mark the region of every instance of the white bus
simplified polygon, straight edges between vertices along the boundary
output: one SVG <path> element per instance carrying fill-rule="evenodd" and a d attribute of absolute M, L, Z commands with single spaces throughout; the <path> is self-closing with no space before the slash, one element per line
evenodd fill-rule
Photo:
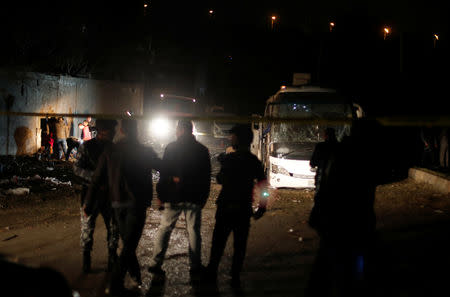
<path fill-rule="evenodd" d="M 266 118 L 286 119 L 286 121 L 262 121 L 253 125 L 255 135 L 252 150 L 263 162 L 270 185 L 276 188 L 314 188 L 315 169 L 310 167 L 309 162 L 316 144 L 322 141 L 322 131 L 327 127 L 334 127 L 339 141 L 350 132 L 350 120 L 356 117 L 362 117 L 362 110 L 360 106 L 351 102 L 348 98 L 340 95 L 334 90 L 311 86 L 283 87 L 267 100 L 264 116 Z M 327 124 L 326 120 L 333 120 L 335 124 Z M 303 124 L 301 120 L 307 120 Z"/>

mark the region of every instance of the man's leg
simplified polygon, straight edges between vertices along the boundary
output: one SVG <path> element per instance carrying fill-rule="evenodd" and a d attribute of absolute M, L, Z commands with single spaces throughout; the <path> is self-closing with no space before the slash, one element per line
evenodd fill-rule
<path fill-rule="evenodd" d="M 61 141 L 62 147 L 62 149 L 65 157 L 67 154 L 67 143 L 66 139 L 62 139 Z M 61 157 L 60 158 L 61 160 Z"/>
<path fill-rule="evenodd" d="M 233 234 L 234 238 L 234 249 L 232 265 L 231 274 L 232 278 L 239 282 L 239 276 L 242 269 L 243 264 L 246 252 L 247 242 L 249 233 L 250 225 L 250 217 L 245 217 L 240 218 L 234 222 Z"/>
<path fill-rule="evenodd" d="M 123 288 L 125 275 L 127 271 L 134 280 L 139 283 L 141 282 L 141 276 L 139 263 L 136 256 L 136 251 L 142 232 L 145 223 L 146 209 L 144 208 L 140 209 L 128 208 L 117 208 L 113 210 L 117 220 L 119 228 L 120 236 L 122 239 L 123 247 L 118 260 L 113 269 L 110 288 L 114 293 L 119 293 Z"/>
<path fill-rule="evenodd" d="M 129 273 L 132 279 L 140 286 L 142 282 L 139 262 L 136 255 L 136 250 L 140 240 L 145 223 L 146 217 L 146 208 L 131 208 L 128 213 L 127 220 L 127 234 L 123 238 L 123 246 L 121 255 L 120 260 L 122 265 L 126 265 Z"/>
<path fill-rule="evenodd" d="M 215 278 L 217 274 L 218 267 L 226 245 L 227 239 L 231 231 L 231 225 L 227 220 L 226 216 L 219 208 L 216 213 L 216 222 L 213 233 L 212 240 L 212 244 L 208 268 L 208 273 L 209 271 L 211 277 Z"/>
<path fill-rule="evenodd" d="M 81 226 L 80 243 L 83 254 L 83 264 L 82 268 L 84 273 L 90 272 L 91 266 L 91 253 L 93 245 L 93 232 L 94 234 L 96 220 L 98 213 L 96 210 L 89 216 L 86 216 L 83 209 L 80 209 L 80 218 Z"/>
<path fill-rule="evenodd" d="M 118 244 L 119 240 L 119 228 L 115 217 L 112 210 L 110 206 L 103 206 L 101 209 L 101 213 L 105 223 L 107 233 L 108 255 L 108 264 L 107 271 L 112 271 L 114 265 L 118 258 L 117 253 Z"/>
<path fill-rule="evenodd" d="M 201 231 L 200 233 L 201 225 L 201 206 L 193 203 L 186 203 L 186 207 L 184 211 L 186 219 L 186 225 L 188 234 L 189 244 L 189 250 L 190 266 L 191 273 L 201 272 L 200 271 L 202 267 L 201 262 Z"/>
<path fill-rule="evenodd" d="M 66 161 L 68 161 L 70 157 L 70 155 L 72 151 L 75 146 L 74 147 L 73 141 L 70 141 L 67 145 L 67 150 L 65 156 Z"/>
<path fill-rule="evenodd" d="M 152 272 L 160 272 L 161 266 L 163 262 L 168 246 L 169 239 L 172 231 L 181 212 L 181 208 L 174 204 L 168 203 L 164 203 L 164 209 L 155 242 L 153 256 L 150 264 L 149 271 Z"/>
<path fill-rule="evenodd" d="M 55 143 L 56 145 L 56 152 L 55 152 L 58 159 L 59 161 L 62 157 L 62 143 L 60 139 L 57 139 Z"/>

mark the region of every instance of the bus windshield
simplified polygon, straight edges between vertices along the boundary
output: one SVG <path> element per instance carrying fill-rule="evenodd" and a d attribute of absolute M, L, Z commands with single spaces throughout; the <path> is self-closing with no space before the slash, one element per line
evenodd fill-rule
<path fill-rule="evenodd" d="M 333 93 L 318 92 L 314 93 L 290 92 L 278 94 L 277 98 L 268 104 L 266 110 L 266 115 L 279 118 L 318 119 L 348 119 L 353 117 L 352 106 L 344 99 Z M 273 123 L 270 128 L 273 142 L 294 143 L 317 142 L 321 141 L 320 132 L 326 127 L 314 124 L 307 124 L 291 122 Z M 338 140 L 339 140 L 345 135 L 349 133 L 349 125 L 344 125 L 334 126 Z"/>

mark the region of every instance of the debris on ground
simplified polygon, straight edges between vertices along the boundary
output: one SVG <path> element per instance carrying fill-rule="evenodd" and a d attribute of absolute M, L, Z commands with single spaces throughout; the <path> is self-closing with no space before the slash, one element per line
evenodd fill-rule
<path fill-rule="evenodd" d="M 15 188 L 6 190 L 5 192 L 6 194 L 15 195 L 26 195 L 30 193 L 30 189 L 29 188 L 19 187 L 20 188 Z"/>
<path fill-rule="evenodd" d="M 0 162 L 2 169 L 0 173 L 0 204 L 2 208 L 6 208 L 10 202 L 26 195 L 45 200 L 54 196 L 60 196 L 74 193 L 79 187 L 81 181 L 73 172 L 73 162 L 68 161 L 46 160 L 41 159 L 31 156 L 0 156 Z"/>

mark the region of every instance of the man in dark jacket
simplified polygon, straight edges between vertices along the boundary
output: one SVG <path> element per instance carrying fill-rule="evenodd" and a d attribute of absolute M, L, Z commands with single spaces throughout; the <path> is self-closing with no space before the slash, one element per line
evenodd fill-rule
<path fill-rule="evenodd" d="M 315 185 L 316 193 L 319 192 L 320 180 L 322 176 L 322 172 L 325 167 L 327 161 L 334 150 L 336 149 L 338 142 L 336 137 L 334 128 L 327 127 L 329 128 L 324 129 L 323 134 L 324 141 L 319 143 L 316 145 L 311 158 L 310 163 L 311 168 L 316 168 Z"/>
<path fill-rule="evenodd" d="M 86 273 L 90 271 L 91 267 L 91 253 L 93 245 L 93 237 L 97 216 L 101 214 L 105 223 L 107 232 L 108 252 L 108 271 L 112 269 L 113 264 L 117 257 L 117 250 L 119 237 L 118 228 L 113 216 L 110 204 L 107 200 L 107 192 L 105 187 L 100 187 L 95 194 L 95 201 L 92 201 L 93 205 L 90 215 L 86 216 L 83 210 L 81 212 L 81 234 L 80 239 L 83 255 L 83 272 Z M 106 120 L 98 119 L 97 124 L 99 131 L 98 137 L 83 143 L 80 147 L 73 168 L 74 173 L 81 178 L 82 182 L 81 201 L 81 207 L 84 206 L 88 188 L 92 180 L 100 156 L 106 147 L 111 146 L 116 124 L 116 120 Z"/>
<path fill-rule="evenodd" d="M 331 150 L 327 161 L 324 165 L 319 190 L 316 194 L 313 208 L 310 217 L 310 226 L 316 230 L 320 238 L 320 243 L 304 296 L 368 296 L 367 286 L 369 279 L 375 234 L 376 220 L 374 205 L 376 187 L 380 182 L 380 174 L 381 154 L 379 133 L 380 129 L 377 122 L 367 119 L 356 119 L 352 126 L 351 135 L 346 137 Z"/>
<path fill-rule="evenodd" d="M 137 136 L 137 121 L 130 119 L 122 119 L 121 124 L 121 132 L 125 135 L 118 143 L 105 150 L 101 156 L 86 197 L 84 210 L 86 214 L 90 214 L 95 200 L 94 193 L 106 183 L 108 189 L 111 205 L 119 227 L 119 231 L 123 245 L 119 260 L 113 269 L 110 287 L 110 293 L 115 294 L 122 292 L 125 274 L 127 270 L 137 286 L 142 284 L 139 261 L 136 256 L 136 251 L 145 223 L 147 208 L 151 205 L 152 193 L 152 169 L 160 169 L 161 162 L 152 148 L 139 144 Z"/>
<path fill-rule="evenodd" d="M 228 237 L 233 231 L 234 241 L 234 251 L 231 271 L 232 281 L 232 285 L 235 289 L 240 287 L 240 275 L 245 257 L 247 241 L 249 233 L 251 216 L 258 220 L 264 214 L 269 193 L 267 189 L 267 183 L 262 164 L 255 155 L 250 152 L 250 147 L 253 137 L 253 133 L 249 125 L 236 125 L 231 130 L 231 141 L 234 151 L 220 157 L 221 167 L 220 171 L 217 176 L 217 182 L 223 185 L 217 201 L 216 223 L 213 233 L 212 245 L 209 264 L 207 271 L 207 277 L 211 280 L 215 281 L 217 276 L 217 270 L 227 242 Z M 255 191 L 259 197 L 257 202 L 259 203 L 258 210 L 253 214 L 252 206 L 254 199 L 255 182 L 257 182 L 259 190 Z"/>
<path fill-rule="evenodd" d="M 198 275 L 201 271 L 202 267 L 201 262 L 201 236 L 200 232 L 201 220 L 201 211 L 206 202 L 209 195 L 211 167 L 209 152 L 205 146 L 196 141 L 192 134 L 193 128 L 192 122 L 188 120 L 179 120 L 176 130 L 177 141 L 169 143 L 164 153 L 163 160 L 165 170 L 161 171 L 161 176 L 160 181 L 157 187 L 159 199 L 164 203 L 164 210 L 156 239 L 154 252 L 149 271 L 153 273 L 164 273 L 161 268 L 165 254 L 167 250 L 171 233 L 181 212 L 185 214 L 187 228 L 189 240 L 189 248 L 190 268 L 191 276 Z"/>

